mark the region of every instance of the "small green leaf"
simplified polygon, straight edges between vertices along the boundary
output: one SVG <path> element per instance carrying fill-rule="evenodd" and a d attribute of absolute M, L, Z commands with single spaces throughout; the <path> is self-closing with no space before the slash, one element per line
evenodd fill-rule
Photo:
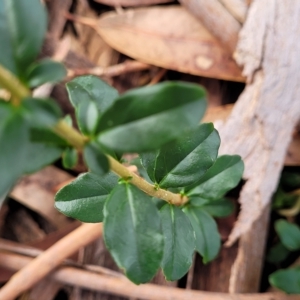
<path fill-rule="evenodd" d="M 57 123 L 60 118 L 61 118 L 62 114 L 61 110 L 57 103 L 52 99 L 25 98 L 22 102 L 21 106 L 24 108 L 27 113 L 29 121 L 31 122 L 32 126 L 42 126 L 47 127 L 52 126 Z"/>
<path fill-rule="evenodd" d="M 277 264 L 285 260 L 289 254 L 291 252 L 280 242 L 279 242 L 271 248 L 270 249 L 267 255 L 267 261 L 274 264 Z"/>
<path fill-rule="evenodd" d="M 63 80 L 66 75 L 66 70 L 64 66 L 60 63 L 49 59 L 45 59 L 41 61 L 32 65 L 28 71 L 27 77 L 28 83 L 31 88 L 36 87 L 48 82 L 51 83 L 55 83 L 60 81 Z"/>
<path fill-rule="evenodd" d="M 244 165 L 242 160 L 240 156 L 236 155 L 228 156 L 230 155 L 225 155 L 218 157 L 213 165 L 201 178 L 193 187 L 188 187 L 187 190 L 191 190 L 187 193 L 190 195 L 198 195 L 207 199 L 215 200 L 219 199 L 225 195 L 228 191 L 237 186 L 242 177 L 244 169 Z"/>
<path fill-rule="evenodd" d="M 118 152 L 143 152 L 155 150 L 164 144 L 183 135 L 192 128 L 196 127 L 203 116 L 206 108 L 205 92 L 199 85 L 180 82 L 165 82 L 157 85 L 134 89 L 119 97 L 116 101 L 103 115 L 101 119 L 97 131 L 101 133 L 98 137 L 98 141 L 102 144 Z"/>
<path fill-rule="evenodd" d="M 183 187 L 196 183 L 208 169 L 212 166 L 216 159 L 220 142 L 219 136 L 212 123 L 202 124 L 197 128 L 188 132 L 178 139 L 163 146 L 153 155 L 143 154 L 141 156 L 143 164 L 151 176 L 155 178 L 155 182 L 162 188 L 177 187 Z M 144 162 L 143 158 L 146 158 Z"/>
<path fill-rule="evenodd" d="M 94 142 L 89 142 L 84 148 L 83 156 L 86 163 L 91 172 L 92 172 L 99 175 L 103 175 L 109 171 L 109 164 L 108 160 L 106 156 L 102 151 L 98 143 Z"/>
<path fill-rule="evenodd" d="M 285 247 L 291 251 L 295 251 L 300 249 L 300 227 L 295 224 L 290 223 L 283 219 L 282 219 L 275 221 L 275 229 L 282 243 Z"/>
<path fill-rule="evenodd" d="M 162 222 L 162 227 L 164 238 L 164 253 L 161 268 L 167 280 L 172 281 L 182 278 L 188 271 L 192 263 L 192 258 L 195 248 L 195 236 L 194 231 L 188 218 L 179 207 L 167 204 L 160 209 L 160 213 Z"/>
<path fill-rule="evenodd" d="M 36 58 L 40 51 L 45 35 L 47 27 L 47 19 L 46 10 L 39 0 L 28 0 L 24 1 L 14 0 L 4 0 L 5 4 L 7 23 L 11 41 L 14 58 L 18 69 L 18 74 L 24 74 L 29 66 Z"/>
<path fill-rule="evenodd" d="M 62 158 L 62 163 L 64 168 L 69 169 L 70 169 L 74 168 L 78 161 L 78 154 L 76 149 L 74 148 L 68 147 L 68 149 L 67 147 L 63 153 Z"/>
<path fill-rule="evenodd" d="M 196 197 L 191 197 L 190 199 L 190 203 L 194 206 L 202 207 L 200 208 L 205 211 L 209 214 L 214 217 L 226 217 L 232 214 L 234 209 L 234 205 L 232 201 L 226 198 L 224 198 L 216 200 L 208 200 Z"/>
<path fill-rule="evenodd" d="M 94 135 L 96 132 L 97 125 L 102 115 L 114 102 L 118 95 L 117 90 L 107 84 L 95 76 L 90 75 L 78 77 L 74 79 L 66 85 L 70 100 L 75 109 L 78 123 L 81 132 L 87 135 Z"/>
<path fill-rule="evenodd" d="M 124 270 L 126 275 L 132 281 L 137 284 L 149 282 L 159 269 L 163 254 L 163 237 L 161 231 L 161 220 L 157 209 L 151 200 L 151 198 L 134 186 L 127 184 L 119 184 L 112 192 L 106 202 L 104 210 L 104 239 L 107 247 L 119 267 Z"/>
<path fill-rule="evenodd" d="M 196 249 L 199 254 L 203 256 L 203 263 L 207 263 L 212 260 L 216 257 L 220 249 L 221 241 L 217 226 L 215 220 L 206 212 L 199 207 L 195 207 L 188 205 L 183 210 L 188 217 L 190 221 L 195 232 L 196 240 Z"/>
<path fill-rule="evenodd" d="M 289 294 L 300 294 L 300 267 L 294 267 L 296 268 L 291 268 L 284 270 L 279 270 L 273 273 L 269 276 L 269 280 L 272 286 L 273 286 Z"/>
<path fill-rule="evenodd" d="M 87 222 L 94 223 L 103 221 L 103 210 L 104 204 L 108 196 L 118 182 L 118 177 L 112 173 L 102 176 L 90 173 L 80 174 L 73 182 L 62 188 L 56 195 L 55 200 L 55 206 L 59 211 L 68 216 L 79 220 L 83 222 Z"/>

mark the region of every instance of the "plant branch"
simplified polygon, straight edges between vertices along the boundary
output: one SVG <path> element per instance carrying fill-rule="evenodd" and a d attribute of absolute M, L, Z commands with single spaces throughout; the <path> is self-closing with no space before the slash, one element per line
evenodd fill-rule
<path fill-rule="evenodd" d="M 0 64 L 0 82 L 2 87 L 11 93 L 12 98 L 14 99 L 14 103 L 19 103 L 20 99 L 27 97 L 31 95 L 31 91 L 20 82 L 10 71 L 5 68 Z"/>

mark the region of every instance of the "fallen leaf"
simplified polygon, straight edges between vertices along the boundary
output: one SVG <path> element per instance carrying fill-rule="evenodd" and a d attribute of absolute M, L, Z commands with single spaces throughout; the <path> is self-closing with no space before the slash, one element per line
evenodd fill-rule
<path fill-rule="evenodd" d="M 103 14 L 95 28 L 104 40 L 113 48 L 121 52 L 138 60 L 165 68 L 196 75 L 235 81 L 244 81 L 239 68 L 231 56 L 207 30 L 204 26 L 183 8 L 179 6 L 168 6 L 164 7 L 152 7 L 126 10 L 123 14 L 118 14 L 114 12 Z"/>

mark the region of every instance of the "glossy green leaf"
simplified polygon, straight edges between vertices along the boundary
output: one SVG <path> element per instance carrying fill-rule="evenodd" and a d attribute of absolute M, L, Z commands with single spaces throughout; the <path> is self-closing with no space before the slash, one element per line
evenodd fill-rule
<path fill-rule="evenodd" d="M 298 225 L 290 223 L 284 219 L 280 219 L 275 222 L 275 229 L 283 245 L 288 249 L 292 251 L 295 251 L 300 249 L 300 229 Z"/>
<path fill-rule="evenodd" d="M 22 174 L 24 170 L 26 164 L 27 154 L 27 149 L 26 144 L 28 143 L 29 135 L 27 123 L 25 119 L 21 114 L 19 110 L 14 110 L 13 107 L 1 122 L 0 133 L 0 179 L 0 198 L 2 198 L 11 188 L 15 182 Z"/>
<path fill-rule="evenodd" d="M 22 106 L 26 112 L 29 120 L 32 126 L 44 126 L 46 127 L 55 125 L 61 117 L 62 113 L 60 108 L 56 102 L 52 99 L 25 98 L 22 102 Z"/>
<path fill-rule="evenodd" d="M 225 195 L 228 191 L 237 186 L 242 177 L 244 169 L 244 164 L 240 156 L 236 155 L 225 155 L 218 157 L 213 165 L 201 178 L 198 182 L 193 188 L 189 187 L 188 190 L 191 190 L 187 193 L 190 195 L 198 195 L 203 197 L 207 199 L 219 199 Z"/>
<path fill-rule="evenodd" d="M 49 59 L 45 59 L 41 61 L 32 65 L 26 76 L 27 78 L 28 83 L 31 88 L 36 87 L 48 82 L 51 83 L 55 83 L 60 81 L 63 80 L 66 75 L 66 70 L 64 66 L 60 63 Z"/>
<path fill-rule="evenodd" d="M 104 113 L 100 121 L 97 131 L 101 132 L 98 138 L 100 143 L 116 151 L 125 152 L 144 152 L 157 149 L 166 143 L 181 136 L 191 129 L 196 127 L 203 116 L 206 108 L 205 92 L 199 85 L 180 82 L 165 82 L 156 85 L 139 88 L 130 91 L 119 97 L 115 103 Z"/>
<path fill-rule="evenodd" d="M 201 198 L 202 197 L 191 197 L 189 202 L 193 205 L 191 206 L 196 206 L 201 207 L 201 209 L 205 211 L 209 214 L 214 217 L 226 217 L 233 213 L 234 207 L 234 206 L 233 202 L 226 198 L 224 198 L 216 200 L 209 200 Z"/>
<path fill-rule="evenodd" d="M 274 264 L 277 264 L 285 260 L 288 256 L 290 252 L 281 242 L 278 242 L 277 244 L 270 248 L 270 249 L 267 255 L 267 261 Z"/>
<path fill-rule="evenodd" d="M 28 0 L 24 1 L 14 0 L 4 0 L 6 10 L 6 14 L 8 29 L 10 36 L 14 58 L 18 69 L 19 74 L 24 74 L 29 66 L 36 58 L 40 51 L 43 42 L 47 27 L 47 18 L 46 11 L 40 0 Z"/>
<path fill-rule="evenodd" d="M 291 268 L 284 270 L 280 270 L 273 273 L 269 276 L 269 280 L 272 286 L 273 286 L 289 294 L 300 294 L 300 267 L 294 267 L 296 268 Z"/>
<path fill-rule="evenodd" d="M 161 147 L 154 155 L 147 153 L 141 155 L 142 161 L 147 171 L 155 181 L 161 188 L 178 187 L 182 187 L 195 184 L 213 164 L 217 157 L 220 140 L 219 136 L 212 123 L 200 125 L 198 128 L 186 133 L 180 138 Z"/>
<path fill-rule="evenodd" d="M 117 90 L 107 84 L 95 76 L 90 75 L 78 77 L 74 79 L 66 85 L 70 100 L 72 104 L 76 110 L 76 114 L 79 127 L 82 132 L 87 135 L 94 135 L 97 128 L 97 125 L 101 116 L 114 102 L 118 95 Z"/>
<path fill-rule="evenodd" d="M 8 22 L 7 19 L 7 13 L 6 8 L 5 1 L 1 0 L 0 3 L 0 45 L 2 45 L 0 53 L 0 63 L 1 65 L 16 75 L 17 71 L 13 54 L 13 47 L 11 41 Z"/>
<path fill-rule="evenodd" d="M 162 222 L 162 227 L 164 238 L 164 253 L 161 268 L 167 280 L 172 281 L 182 278 L 188 271 L 192 263 L 192 259 L 195 248 L 195 236 L 194 231 L 188 218 L 179 207 L 167 204 L 160 209 L 160 213 Z"/>
<path fill-rule="evenodd" d="M 221 243 L 220 235 L 215 221 L 210 215 L 199 207 L 196 207 L 189 205 L 184 208 L 184 212 L 188 217 L 190 221 L 195 232 L 196 240 L 196 249 L 199 254 L 203 256 L 203 263 L 207 263 L 212 260 L 217 256 L 220 249 Z"/>
<path fill-rule="evenodd" d="M 119 184 L 113 191 L 106 202 L 104 210 L 104 238 L 107 247 L 119 267 L 124 270 L 127 277 L 136 284 L 145 283 L 152 279 L 159 269 L 163 254 L 163 237 L 161 231 L 161 223 L 160 216 L 156 207 L 151 200 L 151 198 L 134 186 L 127 184 Z"/>
<path fill-rule="evenodd" d="M 107 175 L 101 176 L 90 173 L 80 174 L 73 182 L 62 188 L 56 195 L 55 200 L 55 207 L 64 214 L 68 216 L 79 220 L 83 222 L 87 222 L 94 223 L 103 221 L 103 210 L 104 204 L 109 194 L 118 183 L 118 179 L 116 175 L 109 173 Z"/>
<path fill-rule="evenodd" d="M 76 149 L 74 148 L 68 147 L 68 149 L 67 147 L 63 153 L 62 157 L 62 161 L 63 167 L 67 169 L 71 169 L 75 167 L 78 161 L 78 154 Z"/>
<path fill-rule="evenodd" d="M 103 175 L 109 171 L 109 163 L 107 158 L 105 154 L 103 154 L 102 150 L 99 145 L 95 142 L 89 142 L 84 148 L 83 156 L 86 163 L 91 172 L 99 175 Z"/>

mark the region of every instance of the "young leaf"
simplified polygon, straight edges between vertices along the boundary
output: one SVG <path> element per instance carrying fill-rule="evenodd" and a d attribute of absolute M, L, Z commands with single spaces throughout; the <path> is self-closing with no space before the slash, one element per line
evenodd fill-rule
<path fill-rule="evenodd" d="M 8 29 L 10 34 L 10 38 L 12 42 L 12 50 L 19 73 L 25 73 L 28 67 L 36 58 L 40 51 L 43 42 L 47 27 L 47 19 L 46 10 L 39 0 L 28 0 L 24 1 L 14 0 L 5 0 L 6 16 L 8 24 Z"/>
<path fill-rule="evenodd" d="M 199 85 L 180 82 L 165 82 L 157 85 L 134 89 L 119 97 L 115 103 L 104 113 L 100 121 L 97 131 L 100 132 L 98 139 L 100 143 L 118 152 L 144 152 L 154 150 L 160 147 L 164 144 L 182 135 L 192 128 L 196 127 L 200 120 L 204 114 L 206 108 L 205 93 Z"/>
<path fill-rule="evenodd" d="M 291 268 L 284 270 L 279 270 L 273 273 L 269 276 L 269 280 L 272 286 L 273 286 L 289 294 L 300 294 L 300 267 L 294 267 L 296 268 Z"/>
<path fill-rule="evenodd" d="M 83 222 L 87 222 L 94 223 L 103 221 L 103 210 L 104 204 L 108 196 L 118 182 L 118 177 L 112 173 L 102 176 L 90 173 L 80 174 L 73 182 L 62 188 L 56 195 L 55 200 L 55 206 L 59 211 L 68 216 L 79 220 Z"/>
<path fill-rule="evenodd" d="M 104 237 L 106 245 L 113 257 L 119 267 L 125 271 L 127 277 L 136 284 L 144 283 L 152 279 L 159 269 L 163 254 L 163 237 L 161 231 L 161 220 L 157 209 L 151 200 L 151 198 L 134 186 L 126 184 L 119 184 L 112 192 L 105 204 L 104 211 Z"/>
<path fill-rule="evenodd" d="M 67 147 L 63 153 L 62 158 L 62 163 L 64 167 L 64 168 L 68 169 L 72 169 L 77 163 L 78 159 L 78 154 L 76 149 L 71 147 Z"/>
<path fill-rule="evenodd" d="M 186 274 L 192 263 L 192 258 L 195 248 L 195 238 L 194 231 L 189 220 L 179 207 L 167 204 L 160 209 L 160 213 L 162 222 L 162 227 L 164 238 L 164 253 L 161 267 L 166 279 L 170 281 L 178 280 Z"/>
<path fill-rule="evenodd" d="M 206 212 L 199 207 L 195 207 L 188 205 L 183 210 L 188 217 L 190 221 L 195 232 L 196 240 L 196 249 L 199 254 L 203 256 L 203 263 L 207 263 L 212 260 L 216 257 L 220 249 L 221 242 L 220 237 L 216 223 L 214 219 Z"/>
<path fill-rule="evenodd" d="M 62 114 L 61 110 L 57 103 L 52 99 L 27 98 L 23 100 L 21 105 L 25 110 L 32 125 L 33 126 L 41 126 L 48 127 L 54 125 L 61 118 Z"/>
<path fill-rule="evenodd" d="M 292 251 L 295 251 L 300 249 L 300 227 L 295 224 L 290 223 L 283 219 L 282 219 L 275 221 L 275 229 L 283 245 L 288 249 Z"/>
<path fill-rule="evenodd" d="M 242 161 L 240 156 L 236 155 L 228 156 L 230 155 L 225 155 L 218 157 L 213 165 L 201 178 L 192 188 L 190 187 L 187 188 L 189 195 L 198 195 L 208 199 L 214 200 L 219 199 L 225 195 L 226 193 L 237 185 L 241 179 L 243 173 L 244 167 L 243 161 Z"/>
<path fill-rule="evenodd" d="M 212 123 L 203 124 L 174 141 L 168 143 L 160 148 L 155 155 L 143 154 L 141 156 L 143 164 L 149 173 L 155 178 L 155 182 L 162 188 L 177 187 L 183 187 L 196 183 L 208 169 L 212 166 L 216 159 L 220 142 L 219 136 Z"/>
<path fill-rule="evenodd" d="M 108 160 L 106 156 L 102 151 L 98 143 L 94 142 L 89 142 L 84 148 L 83 156 L 86 163 L 91 172 L 95 173 L 99 175 L 103 175 L 109 171 L 109 164 Z"/>
<path fill-rule="evenodd" d="M 276 245 L 271 248 L 270 249 L 267 255 L 267 261 L 271 263 L 276 264 L 280 263 L 284 260 L 286 259 L 290 252 L 281 242 L 278 242 Z"/>
<path fill-rule="evenodd" d="M 97 77 L 95 76 L 90 75 L 78 77 L 74 79 L 66 85 L 70 100 L 75 109 L 78 123 L 81 132 L 87 135 L 94 135 L 96 132 L 96 128 L 99 121 L 102 115 L 114 102 L 118 95 L 117 90 L 112 87 L 108 85 Z"/>
<path fill-rule="evenodd" d="M 202 210 L 207 212 L 209 214 L 214 217 L 226 217 L 233 213 L 234 208 L 234 204 L 229 199 L 225 198 L 220 199 L 216 200 L 209 200 L 198 197 L 191 197 L 190 200 L 190 204 L 191 202 L 192 206 L 196 206 L 201 207 Z"/>
<path fill-rule="evenodd" d="M 49 59 L 45 59 L 41 61 L 32 65 L 28 71 L 27 76 L 28 83 L 31 88 L 36 87 L 48 82 L 53 83 L 55 83 L 61 81 L 66 75 L 66 70 L 64 66 L 60 63 Z"/>

